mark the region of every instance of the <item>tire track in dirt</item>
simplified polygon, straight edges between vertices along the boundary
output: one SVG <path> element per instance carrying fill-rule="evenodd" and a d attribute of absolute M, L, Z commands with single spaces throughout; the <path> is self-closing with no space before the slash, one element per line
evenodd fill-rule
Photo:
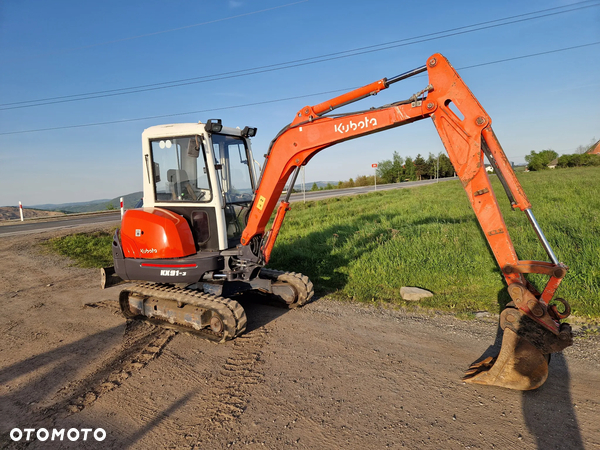
<path fill-rule="evenodd" d="M 128 321 L 125 326 L 123 342 L 119 351 L 105 361 L 102 367 L 84 378 L 68 384 L 59 391 L 56 397 L 64 397 L 51 408 L 44 411 L 43 416 L 46 420 L 54 416 L 58 418 L 77 413 L 90 406 L 103 395 L 117 388 L 135 372 L 139 371 L 151 361 L 159 356 L 170 340 L 176 335 L 175 331 L 161 328 L 142 322 Z M 111 310 L 115 313 L 119 312 L 117 303 L 113 301 L 101 301 L 94 303 L 86 304 L 85 307 L 104 308 Z"/>
<path fill-rule="evenodd" d="M 114 445 L 126 444 L 131 446 L 144 445 L 151 442 L 155 445 L 173 445 L 172 437 L 177 436 L 178 444 L 190 448 L 206 440 L 213 442 L 226 427 L 244 413 L 251 388 L 263 381 L 263 374 L 259 368 L 267 334 L 266 328 L 262 327 L 251 331 L 226 344 L 223 348 L 228 355 L 211 378 L 199 375 L 193 365 L 173 351 L 164 352 L 165 365 L 171 368 L 173 378 L 186 380 L 186 393 L 165 410 L 158 409 L 154 402 L 141 397 L 128 406 L 132 418 L 137 417 L 144 425 L 132 433 L 131 427 L 121 428 L 116 424 L 105 425 L 119 436 Z M 58 424 L 73 424 L 80 420 L 89 420 L 89 412 L 84 415 L 87 419 L 78 419 L 78 414 L 90 407 L 104 396 L 119 388 L 128 386 L 123 384 L 153 360 L 162 355 L 167 345 L 178 332 L 140 321 L 128 321 L 125 326 L 122 343 L 119 349 L 112 352 L 95 371 L 79 379 L 68 382 L 55 395 L 51 406 L 39 411 L 34 420 L 36 426 L 52 427 Z M 118 303 L 109 299 L 83 305 L 84 308 L 100 308 L 116 314 L 120 314 Z M 202 414 L 185 414 L 198 407 Z M 199 395 L 201 384 L 207 389 Z"/>
<path fill-rule="evenodd" d="M 70 381 L 58 391 L 54 397 L 55 402 L 52 406 L 41 409 L 33 413 L 29 425 L 33 428 L 44 427 L 49 429 L 77 414 L 91 406 L 104 395 L 120 387 L 130 377 L 160 355 L 165 347 L 176 334 L 173 330 L 164 329 L 142 322 L 128 321 L 124 331 L 123 342 L 120 348 L 104 361 L 99 369 L 78 380 Z M 116 305 L 109 302 L 99 302 L 106 304 L 98 306 L 116 310 Z M 24 448 L 21 444 L 11 443 L 7 448 Z"/>
<path fill-rule="evenodd" d="M 113 370 L 102 378 L 93 376 L 91 382 L 83 381 L 82 386 L 77 392 L 82 392 L 65 407 L 70 413 L 76 413 L 91 405 L 101 396 L 117 388 L 135 372 L 140 370 L 152 360 L 158 357 L 163 349 L 176 333 L 171 330 L 158 330 L 154 327 L 136 322 L 127 324 L 126 337 L 121 353 L 115 356 L 106 367 Z M 106 369 L 102 369 L 101 373 L 106 373 Z M 143 328 L 150 328 L 149 331 Z"/>
<path fill-rule="evenodd" d="M 261 327 L 236 338 L 233 343 L 233 351 L 227 359 L 213 383 L 209 409 L 202 421 L 196 428 L 197 443 L 191 448 L 198 449 L 205 448 L 203 442 L 209 440 L 213 442 L 214 437 L 226 429 L 231 427 L 233 422 L 243 414 L 246 408 L 249 394 L 253 386 L 257 385 L 263 381 L 264 373 L 260 371 L 261 357 L 267 338 L 267 329 Z"/>
<path fill-rule="evenodd" d="M 156 364 L 149 368 L 149 373 L 157 375 L 151 382 L 155 383 L 157 395 L 153 394 L 154 389 L 145 389 L 134 398 L 130 398 L 126 410 L 126 414 L 132 422 L 139 424 L 132 433 L 131 428 L 117 430 L 121 437 L 115 444 L 136 448 L 212 448 L 228 430 L 236 427 L 239 419 L 247 408 L 250 395 L 254 387 L 263 381 L 264 375 L 260 370 L 261 359 L 267 338 L 267 332 L 263 327 L 251 331 L 225 344 L 208 343 L 221 349 L 216 354 L 229 354 L 220 363 L 213 376 L 207 376 L 207 372 L 195 366 L 171 349 L 165 350 L 159 365 L 165 365 L 165 370 L 158 375 Z M 168 399 L 168 406 L 161 398 L 161 389 L 170 389 L 167 379 L 182 380 L 177 395 Z M 114 431 L 117 424 L 106 425 Z"/>

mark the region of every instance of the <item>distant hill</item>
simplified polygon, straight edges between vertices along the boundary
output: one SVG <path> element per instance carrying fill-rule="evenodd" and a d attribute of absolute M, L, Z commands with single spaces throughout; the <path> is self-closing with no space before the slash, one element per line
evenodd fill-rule
<path fill-rule="evenodd" d="M 77 213 L 103 211 L 111 209 L 120 209 L 120 202 L 119 197 L 111 199 L 96 200 L 85 202 L 68 203 L 58 204 L 49 204 L 33 205 L 32 208 L 49 211 L 56 211 L 68 214 Z M 143 191 L 131 193 L 123 196 L 125 209 L 133 209 L 143 196 Z M 329 183 L 337 187 L 338 181 L 317 181 L 316 183 L 319 188 L 325 187 Z M 301 183 L 297 182 L 293 188 L 297 191 L 302 191 Z M 306 182 L 306 190 L 310 191 L 314 182 Z"/>
<path fill-rule="evenodd" d="M 68 203 L 60 204 L 51 204 L 35 205 L 34 207 L 41 210 L 58 211 L 65 213 L 76 213 L 102 211 L 120 208 L 120 196 L 112 199 L 95 200 L 87 202 Z M 124 200 L 124 208 L 129 209 L 134 208 L 143 195 L 141 191 L 129 194 L 123 196 Z"/>
<path fill-rule="evenodd" d="M 107 204 L 111 200 L 107 199 L 103 199 L 101 200 L 97 200 L 85 202 L 79 202 L 59 204 L 49 204 L 33 205 L 33 207 L 38 209 L 45 210 L 53 211 L 74 212 L 92 211 L 96 211 L 99 209 L 87 209 L 90 208 L 96 207 L 100 208 L 102 204 L 103 205 Z"/>
<path fill-rule="evenodd" d="M 60 216 L 65 214 L 57 211 L 49 211 L 37 209 L 27 208 L 23 208 L 24 218 L 44 217 L 55 216 Z M 0 220 L 20 219 L 20 214 L 18 206 L 7 206 L 3 207 L 0 207 Z"/>

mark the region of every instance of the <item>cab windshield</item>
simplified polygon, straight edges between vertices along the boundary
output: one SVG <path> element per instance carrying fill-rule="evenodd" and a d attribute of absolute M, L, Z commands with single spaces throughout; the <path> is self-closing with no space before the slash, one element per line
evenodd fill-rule
<path fill-rule="evenodd" d="M 210 202 L 212 198 L 211 186 L 206 167 L 205 153 L 202 141 L 199 136 L 158 139 L 151 141 L 155 195 L 156 202 Z"/>

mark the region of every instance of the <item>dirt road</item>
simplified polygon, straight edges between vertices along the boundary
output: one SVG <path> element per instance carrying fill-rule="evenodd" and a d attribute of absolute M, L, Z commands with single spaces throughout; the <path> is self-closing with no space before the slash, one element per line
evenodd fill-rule
<path fill-rule="evenodd" d="M 370 448 L 457 449 L 461 448 L 586 449 L 600 448 L 600 337 L 577 338 L 574 346 L 553 357 L 549 379 L 540 390 L 525 393 L 461 383 L 462 372 L 494 342 L 497 327 L 493 317 L 464 321 L 442 314 L 425 315 L 319 299 L 301 309 L 289 311 L 256 304 L 249 298 L 243 301 L 250 322 L 247 334 L 230 343 L 217 344 L 139 323 L 127 323 L 117 312 L 118 287 L 100 291 L 97 271 L 70 267 L 67 260 L 41 251 L 37 243 L 62 231 L 29 236 L 0 238 L 0 337 L 0 448 L 196 448 L 200 449 L 239 448 Z M 105 429 L 106 440 L 11 442 L 9 433 L 14 428 Z"/>

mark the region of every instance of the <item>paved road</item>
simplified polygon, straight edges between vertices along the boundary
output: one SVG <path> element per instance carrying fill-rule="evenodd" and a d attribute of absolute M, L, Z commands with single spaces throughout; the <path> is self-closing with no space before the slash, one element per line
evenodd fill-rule
<path fill-rule="evenodd" d="M 306 191 L 306 200 L 314 201 L 334 197 L 338 197 L 374 192 L 374 186 L 359 187 L 344 189 L 339 189 L 320 191 Z M 381 191 L 406 188 L 426 185 L 436 183 L 436 180 L 424 180 L 422 181 L 407 182 L 399 183 L 385 184 L 377 186 L 377 191 Z M 291 194 L 290 202 L 294 202 L 303 201 L 303 194 L 301 193 Z M 454 179 L 458 178 L 445 178 L 440 180 L 440 182 Z"/>
<path fill-rule="evenodd" d="M 68 228 L 99 223 L 111 222 L 118 223 L 120 220 L 120 212 L 109 214 L 101 214 L 85 216 L 80 215 L 45 221 L 26 222 L 0 226 L 0 237 L 4 237 L 36 233 L 55 229 Z M 306 200 L 311 201 L 322 200 L 328 198 L 362 194 L 375 191 L 373 186 L 368 186 L 345 189 L 338 189 L 322 191 L 306 191 Z M 377 185 L 377 191 L 407 188 L 431 184 L 435 183 L 437 180 L 425 180 L 421 181 Z M 297 193 L 290 196 L 290 202 L 300 202 L 304 200 L 303 193 Z M 454 178 L 446 178 L 439 181 L 446 181 Z"/>
<path fill-rule="evenodd" d="M 120 212 L 100 215 L 80 216 L 70 217 L 58 220 L 29 222 L 18 223 L 13 225 L 5 225 L 0 227 L 0 237 L 4 237 L 37 233 L 56 229 L 77 227 L 83 225 L 88 225 L 96 223 L 113 222 L 117 223 L 120 222 Z"/>

